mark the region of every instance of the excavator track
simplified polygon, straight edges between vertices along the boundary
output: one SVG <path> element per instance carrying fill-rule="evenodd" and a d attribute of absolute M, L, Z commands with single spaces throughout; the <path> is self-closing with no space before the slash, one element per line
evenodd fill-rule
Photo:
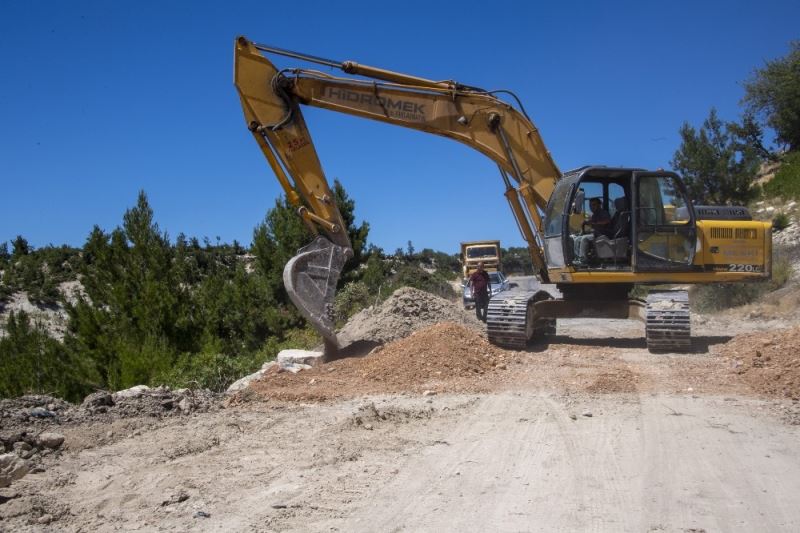
<path fill-rule="evenodd" d="M 493 344 L 514 349 L 524 349 L 530 339 L 532 327 L 531 323 L 533 319 L 533 308 L 529 303 L 535 293 L 530 291 L 516 291 L 501 294 L 494 297 L 489 301 L 487 316 L 487 332 L 489 341 Z"/>
<path fill-rule="evenodd" d="M 691 330 L 688 291 L 676 290 L 678 291 L 655 291 L 650 293 L 646 300 L 646 325 L 645 330 L 648 349 L 653 352 L 686 351 L 691 350 Z"/>

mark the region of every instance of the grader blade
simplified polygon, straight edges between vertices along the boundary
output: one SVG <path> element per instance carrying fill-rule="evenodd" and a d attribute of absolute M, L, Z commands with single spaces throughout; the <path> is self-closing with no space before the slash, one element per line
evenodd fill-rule
<path fill-rule="evenodd" d="M 354 252 L 349 248 L 337 245 L 324 237 L 319 236 L 308 245 L 298 250 L 297 254 L 286 264 L 283 274 L 284 285 L 290 298 L 301 313 L 323 337 L 325 344 L 325 356 L 327 360 L 335 355 L 339 346 L 337 337 L 334 330 L 335 326 L 333 309 L 337 283 L 344 265 Z"/>

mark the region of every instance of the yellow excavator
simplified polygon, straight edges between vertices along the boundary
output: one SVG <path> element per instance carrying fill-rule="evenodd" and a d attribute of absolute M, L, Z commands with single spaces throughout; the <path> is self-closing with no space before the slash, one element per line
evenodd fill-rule
<path fill-rule="evenodd" d="M 638 319 L 644 322 L 647 345 L 651 351 L 684 351 L 692 348 L 688 294 L 686 290 L 652 290 L 645 300 L 630 297 L 634 284 L 665 285 L 760 281 L 771 277 L 772 240 L 770 224 L 752 220 L 746 207 L 694 205 L 679 175 L 661 170 L 588 166 L 562 173 L 553 160 L 537 129 L 517 97 L 508 90 L 489 91 L 451 81 L 436 81 L 347 61 L 335 61 L 259 44 L 240 37 L 235 40 L 234 82 L 240 97 L 246 123 L 294 208 L 316 238 L 286 264 L 283 277 L 287 292 L 300 311 L 324 337 L 328 355 L 339 348 L 331 312 L 340 271 L 352 252 L 348 236 L 301 111 L 301 106 L 313 106 L 447 137 L 472 147 L 496 163 L 513 217 L 528 247 L 537 277 L 554 288 L 508 291 L 493 297 L 488 308 L 487 331 L 490 342 L 519 350 L 538 335 L 554 333 L 558 318 Z M 345 77 L 305 68 L 278 69 L 265 54 L 279 55 L 343 71 Z M 603 232 L 584 239 L 590 206 L 608 214 Z"/>

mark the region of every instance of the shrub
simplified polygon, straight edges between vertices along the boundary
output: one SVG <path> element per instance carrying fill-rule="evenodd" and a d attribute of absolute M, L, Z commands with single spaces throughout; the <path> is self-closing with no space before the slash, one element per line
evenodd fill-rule
<path fill-rule="evenodd" d="M 800 151 L 796 151 L 788 154 L 784 157 L 781 165 L 772 180 L 765 184 L 763 188 L 765 195 L 771 197 L 796 198 L 800 198 Z"/>
<path fill-rule="evenodd" d="M 780 212 L 773 218 L 772 225 L 774 230 L 780 231 L 786 228 L 791 224 L 789 216 L 785 213 Z"/>
<path fill-rule="evenodd" d="M 258 370 L 266 362 L 273 360 L 281 350 L 290 348 L 301 349 L 313 349 L 321 345 L 321 337 L 312 329 L 308 327 L 301 329 L 293 329 L 283 338 L 269 337 L 259 350 L 234 356 L 222 353 L 222 343 L 217 339 L 208 340 L 200 353 L 187 353 L 180 356 L 172 368 L 163 372 L 153 380 L 153 384 L 164 384 L 174 388 L 205 388 L 218 392 L 223 392 L 235 381 Z"/>
<path fill-rule="evenodd" d="M 78 401 L 99 383 L 99 376 L 93 372 L 91 366 L 86 359 L 76 357 L 69 353 L 62 344 L 51 337 L 42 323 L 31 319 L 24 311 L 10 313 L 7 325 L 7 334 L 0 339 L 0 397 L 11 397 L 33 393 L 54 395 L 72 401 Z"/>
<path fill-rule="evenodd" d="M 350 282 L 345 285 L 343 289 L 338 292 L 335 299 L 334 306 L 335 318 L 337 322 L 344 322 L 351 316 L 370 305 L 371 297 L 366 284 L 362 282 Z"/>
<path fill-rule="evenodd" d="M 199 353 L 182 355 L 171 370 L 161 375 L 159 380 L 168 385 L 175 388 L 203 388 L 218 392 L 224 392 L 235 381 L 256 371 L 261 364 L 255 355 L 231 357 L 211 349 Z"/>
<path fill-rule="evenodd" d="M 765 282 L 698 285 L 692 288 L 691 294 L 693 307 L 699 312 L 712 312 L 745 305 L 754 302 L 764 295 L 783 286 L 790 278 L 793 272 L 790 260 L 783 254 L 778 254 L 773 259 L 772 280 Z"/>
<path fill-rule="evenodd" d="M 401 287 L 406 286 L 416 288 L 436 295 L 448 299 L 453 299 L 457 296 L 450 282 L 437 273 L 432 274 L 418 267 L 411 265 L 404 265 L 399 268 L 396 274 L 392 277 L 387 291 L 382 295 L 385 297 L 389 295 L 395 290 Z"/>

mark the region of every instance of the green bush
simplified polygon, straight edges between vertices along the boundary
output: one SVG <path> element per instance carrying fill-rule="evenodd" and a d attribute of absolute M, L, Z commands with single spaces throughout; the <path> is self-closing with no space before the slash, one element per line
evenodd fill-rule
<path fill-rule="evenodd" d="M 6 327 L 7 335 L 0 339 L 0 398 L 35 393 L 52 395 L 72 401 L 79 401 L 99 383 L 100 379 L 86 359 L 81 359 L 70 354 L 61 343 L 52 338 L 41 323 L 32 321 L 24 311 L 10 314 Z"/>
<path fill-rule="evenodd" d="M 378 294 L 381 288 L 386 282 L 391 271 L 391 269 L 387 261 L 382 258 L 380 253 L 376 251 L 370 254 L 360 280 L 364 283 L 371 294 Z"/>
<path fill-rule="evenodd" d="M 386 292 L 381 295 L 386 298 L 397 289 L 405 286 L 419 289 L 447 299 L 453 299 L 457 296 L 450 282 L 437 273 L 432 274 L 414 265 L 402 265 L 390 279 Z"/>
<path fill-rule="evenodd" d="M 371 304 L 372 299 L 366 284 L 362 282 L 350 282 L 345 285 L 343 289 L 336 294 L 334 305 L 335 318 L 337 323 L 343 323 L 350 317 L 359 311 L 367 307 Z"/>
<path fill-rule="evenodd" d="M 56 247 L 50 245 L 36 250 L 22 237 L 18 236 L 14 242 L 14 254 L 7 255 L 7 246 L 0 246 L 0 264 L 4 265 L 3 277 L 0 281 L 0 301 L 4 300 L 17 291 L 25 291 L 32 302 L 42 305 L 54 305 L 61 297 L 57 287 L 59 283 L 76 279 L 82 261 L 79 249 L 66 246 Z"/>
<path fill-rule="evenodd" d="M 199 353 L 187 353 L 180 356 L 173 367 L 161 373 L 152 380 L 152 384 L 167 385 L 173 388 L 206 388 L 218 392 L 223 392 L 235 381 L 258 370 L 264 363 L 273 360 L 281 350 L 290 348 L 299 349 L 314 349 L 321 345 L 322 340 L 312 328 L 292 329 L 284 338 L 269 337 L 259 350 L 234 356 L 222 353 L 223 344 L 217 339 L 209 340 Z"/>
<path fill-rule="evenodd" d="M 781 197 L 787 199 L 793 198 L 795 199 L 800 198 L 800 151 L 796 151 L 788 154 L 784 157 L 781 165 L 772 180 L 765 184 L 763 188 L 765 195 L 772 197 Z"/>
<path fill-rule="evenodd" d="M 773 219 L 772 224 L 773 230 L 780 231 L 786 228 L 791 224 L 789 216 L 785 213 L 780 212 Z"/>
<path fill-rule="evenodd" d="M 261 365 L 256 354 L 234 357 L 212 350 L 191 354 L 183 354 L 169 371 L 162 373 L 156 381 L 174 388 L 200 388 L 209 389 L 216 392 L 223 392 L 235 381 L 256 371 Z"/>
<path fill-rule="evenodd" d="M 435 275 L 439 277 L 444 280 L 451 281 L 458 279 L 460 276 L 460 272 L 447 269 L 442 269 L 440 268 L 435 271 Z"/>
<path fill-rule="evenodd" d="M 719 311 L 752 303 L 764 295 L 781 287 L 789 280 L 793 272 L 791 263 L 786 255 L 778 254 L 773 259 L 772 279 L 765 282 L 698 285 L 692 288 L 691 294 L 693 307 L 699 312 L 710 312 Z"/>

